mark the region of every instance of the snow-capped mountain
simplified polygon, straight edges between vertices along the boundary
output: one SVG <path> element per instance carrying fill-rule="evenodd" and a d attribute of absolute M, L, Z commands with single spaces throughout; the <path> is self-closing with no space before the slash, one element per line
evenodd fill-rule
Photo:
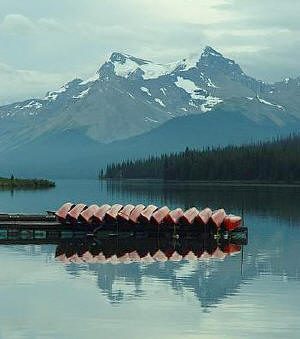
<path fill-rule="evenodd" d="M 69 157 L 75 147 L 78 153 L 85 154 L 87 147 L 98 148 L 116 141 L 138 136 L 157 129 L 160 144 L 164 143 L 162 135 L 179 128 L 177 123 L 163 127 L 169 120 L 197 115 L 205 117 L 217 112 L 211 119 L 195 119 L 206 124 L 217 124 L 217 117 L 226 112 L 235 112 L 226 116 L 226 133 L 234 135 L 236 131 L 234 123 L 240 121 L 251 126 L 251 138 L 255 137 L 255 125 L 259 131 L 256 135 L 263 137 L 264 126 L 269 126 L 268 136 L 278 134 L 280 130 L 284 131 L 299 130 L 300 122 L 300 77 L 296 79 L 287 79 L 274 84 L 268 84 L 246 75 L 237 63 L 229 59 L 210 47 L 206 47 L 201 54 L 167 64 L 159 64 L 122 53 L 113 53 L 92 77 L 84 80 L 74 79 L 57 90 L 48 92 L 43 99 L 31 99 L 0 107 L 0 152 L 10 159 L 10 152 L 20 153 L 24 150 L 39 154 L 43 152 L 49 153 L 50 148 L 61 149 L 64 156 Z M 155 133 L 148 133 L 145 138 L 135 139 L 151 150 L 151 139 L 155 138 Z M 198 146 L 195 137 L 182 133 L 180 147 L 188 140 L 193 139 L 192 146 Z M 204 145 L 205 129 L 201 128 L 201 140 L 200 146 Z M 228 138 L 220 138 L 219 144 L 229 142 Z M 245 127 L 245 140 L 251 140 Z M 153 148 L 154 154 L 161 150 Z M 211 140 L 209 135 L 206 140 Z"/>
<path fill-rule="evenodd" d="M 125 54 L 113 53 L 107 62 L 102 65 L 95 75 L 86 80 L 76 79 L 63 86 L 59 90 L 48 92 L 44 99 L 32 99 L 0 107 L 0 119 L 2 127 L 0 134 L 0 151 L 23 144 L 51 131 L 75 130 L 79 129 L 84 132 L 87 137 L 98 142 L 107 143 L 141 134 L 154 128 L 172 118 L 184 115 L 208 113 L 217 106 L 230 102 L 234 98 L 242 98 L 246 101 L 254 100 L 263 112 L 267 110 L 269 118 L 279 125 L 284 125 L 286 118 L 289 114 L 300 117 L 297 94 L 300 88 L 299 84 L 300 80 L 289 80 L 271 85 L 256 80 L 246 75 L 234 61 L 225 57 L 210 47 L 206 47 L 202 54 L 164 65 L 141 59 Z"/>

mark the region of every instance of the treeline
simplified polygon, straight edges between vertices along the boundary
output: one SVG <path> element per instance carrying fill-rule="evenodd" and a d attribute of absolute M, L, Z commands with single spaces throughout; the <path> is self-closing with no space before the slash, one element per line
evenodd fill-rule
<path fill-rule="evenodd" d="M 208 148 L 201 150 L 191 150 L 187 148 L 184 152 L 165 154 L 158 157 L 152 156 L 146 159 L 132 161 L 128 160 L 121 163 L 115 163 L 108 165 L 105 171 L 101 171 L 100 176 L 104 178 L 115 178 L 140 179 L 145 178 L 154 179 L 177 180 L 212 180 L 229 181 L 233 180 L 250 181 L 271 181 L 275 182 L 282 181 L 287 182 L 300 181 L 300 135 L 292 135 L 285 138 L 264 142 L 240 146 L 229 146 L 222 148 Z"/>

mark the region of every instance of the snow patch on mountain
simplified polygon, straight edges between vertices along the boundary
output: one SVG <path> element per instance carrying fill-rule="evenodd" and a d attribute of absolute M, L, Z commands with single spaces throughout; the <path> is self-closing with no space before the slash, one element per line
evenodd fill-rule
<path fill-rule="evenodd" d="M 63 86 L 59 89 L 55 91 L 49 92 L 48 93 L 45 98 L 44 100 L 54 100 L 52 101 L 56 100 L 59 95 L 66 91 L 69 87 L 69 85 L 64 85 L 66 86 Z"/>
<path fill-rule="evenodd" d="M 151 93 L 148 88 L 144 87 L 139 88 L 142 89 L 140 90 L 146 93 L 150 96 L 152 96 Z"/>
<path fill-rule="evenodd" d="M 189 94 L 190 94 L 193 99 L 199 99 L 199 95 L 197 92 L 197 90 L 204 90 L 196 85 L 194 82 L 188 79 L 185 79 L 181 77 L 177 77 L 177 81 L 175 83 L 176 86 L 183 89 L 184 90 Z"/>
<path fill-rule="evenodd" d="M 155 122 L 153 123 L 158 123 L 158 121 L 154 119 L 147 117 L 145 117 L 144 120 L 146 122 L 153 122 L 151 123 Z"/>
<path fill-rule="evenodd" d="M 31 101 L 27 104 L 22 107 L 22 106 L 17 107 L 20 108 L 22 110 L 27 108 L 31 108 L 40 109 L 43 105 L 40 103 L 33 100 L 34 101 Z M 16 106 L 15 108 L 17 108 Z"/>
<path fill-rule="evenodd" d="M 201 104 L 200 108 L 202 112 L 207 112 L 212 110 L 212 108 L 218 104 L 223 102 L 223 100 L 217 97 L 209 96 L 205 98 L 206 102 L 202 104 Z"/>
<path fill-rule="evenodd" d="M 263 103 L 263 104 L 279 108 L 284 110 L 284 107 L 280 105 L 269 102 L 259 97 L 258 98 L 259 102 Z"/>
<path fill-rule="evenodd" d="M 209 77 L 207 80 L 207 86 L 210 87 L 214 88 L 218 88 L 212 81 Z"/>
<path fill-rule="evenodd" d="M 78 96 L 73 96 L 74 99 L 80 99 L 87 95 L 90 89 L 90 86 L 88 89 L 84 90 L 81 92 L 80 92 Z"/>
<path fill-rule="evenodd" d="M 166 106 L 161 99 L 157 98 L 154 99 L 154 100 L 163 107 L 167 107 Z"/>
<path fill-rule="evenodd" d="M 199 55 L 194 55 L 188 58 L 178 61 L 165 64 L 154 63 L 150 61 L 136 58 L 127 54 L 113 53 L 108 63 L 112 64 L 114 68 L 114 73 L 118 76 L 126 78 L 135 73 L 139 70 L 142 74 L 143 80 L 156 79 L 162 76 L 171 74 L 175 71 L 186 71 L 194 67 L 196 67 L 200 57 Z"/>
<path fill-rule="evenodd" d="M 160 88 L 160 90 L 163 94 L 165 97 L 167 95 L 166 90 L 165 88 Z"/>

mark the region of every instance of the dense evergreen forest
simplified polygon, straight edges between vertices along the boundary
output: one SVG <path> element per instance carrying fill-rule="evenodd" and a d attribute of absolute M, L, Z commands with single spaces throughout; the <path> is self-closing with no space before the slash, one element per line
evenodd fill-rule
<path fill-rule="evenodd" d="M 158 157 L 152 156 L 146 159 L 136 160 L 132 161 L 128 160 L 121 163 L 114 163 L 107 166 L 106 171 L 101 170 L 100 177 L 107 178 L 113 178 L 140 179 L 144 178 L 172 180 L 210 180 L 229 181 L 233 180 L 250 181 L 268 181 L 277 182 L 281 181 L 288 182 L 300 181 L 300 135 L 292 135 L 285 138 L 264 142 L 240 146 L 229 146 L 222 148 L 209 148 L 201 150 L 191 150 L 187 148 L 184 152 L 168 154 L 164 154 Z"/>

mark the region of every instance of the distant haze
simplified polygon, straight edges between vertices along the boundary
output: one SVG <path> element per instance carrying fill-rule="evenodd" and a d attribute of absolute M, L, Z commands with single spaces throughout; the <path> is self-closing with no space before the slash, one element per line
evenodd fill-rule
<path fill-rule="evenodd" d="M 29 97 L 41 97 L 48 90 L 57 88 L 75 77 L 86 77 L 105 61 L 112 51 L 121 51 L 158 62 L 167 62 L 176 60 L 201 50 L 203 46 L 209 45 L 238 62 L 247 74 L 266 81 L 278 81 L 287 77 L 296 77 L 300 75 L 300 23 L 299 19 L 300 1 L 292 0 L 281 1 L 267 0 L 111 0 L 46 0 L 42 1 L 32 0 L 0 0 L 0 40 L 1 44 L 0 67 L 0 105 Z"/>

